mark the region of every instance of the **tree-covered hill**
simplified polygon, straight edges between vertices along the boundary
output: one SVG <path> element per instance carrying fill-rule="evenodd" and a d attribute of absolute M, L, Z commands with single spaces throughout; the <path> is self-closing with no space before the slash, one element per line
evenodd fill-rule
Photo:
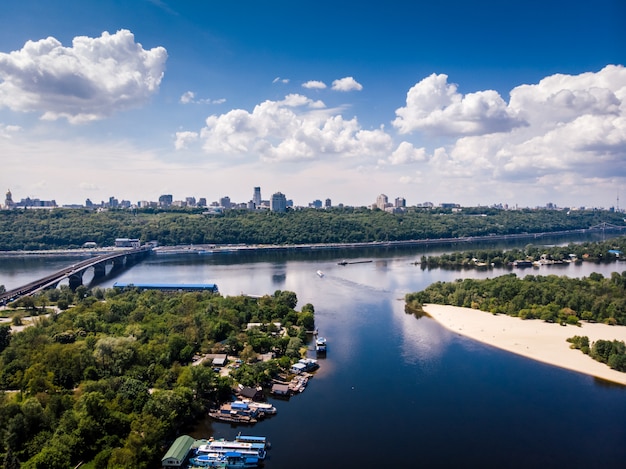
<path fill-rule="evenodd" d="M 137 238 L 144 242 L 157 241 L 162 245 L 199 244 L 286 244 L 375 242 L 550 232 L 583 229 L 605 222 L 625 225 L 620 214 L 607 211 L 503 210 L 481 208 L 465 208 L 460 212 L 443 209 L 423 209 L 409 208 L 405 213 L 397 214 L 363 208 L 335 208 L 327 210 L 303 209 L 280 214 L 266 211 L 227 211 L 222 215 L 204 215 L 198 210 L 184 209 L 164 211 L 144 210 L 112 210 L 99 212 L 85 209 L 22 210 L 0 211 L 0 251 L 53 249 L 81 247 L 85 242 L 95 242 L 101 246 L 113 246 L 115 238 Z"/>

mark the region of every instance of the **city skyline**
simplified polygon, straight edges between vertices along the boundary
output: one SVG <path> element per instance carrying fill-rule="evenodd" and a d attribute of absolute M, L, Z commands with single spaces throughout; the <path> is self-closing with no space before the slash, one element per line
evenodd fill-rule
<path fill-rule="evenodd" d="M 406 198 L 402 196 L 393 196 L 393 203 L 386 194 L 380 193 L 371 201 L 354 205 L 339 203 L 334 204 L 330 198 L 309 200 L 303 204 L 296 204 L 280 191 L 272 193 L 269 198 L 261 199 L 261 187 L 255 185 L 252 197 L 248 200 L 232 200 L 228 195 L 219 197 L 212 200 L 205 197 L 188 196 L 176 198 L 173 194 L 161 194 L 155 199 L 144 198 L 134 201 L 119 199 L 115 196 L 109 196 L 107 200 L 93 201 L 88 198 L 82 203 L 77 202 L 62 204 L 57 204 L 56 199 L 44 200 L 38 198 L 22 197 L 14 200 L 11 190 L 6 191 L 4 203 L 0 203 L 0 210 L 7 210 L 19 208 L 109 208 L 124 209 L 147 208 L 190 207 L 220 208 L 219 213 L 224 209 L 262 210 L 283 211 L 287 208 L 295 209 L 310 208 L 323 209 L 345 207 L 360 207 L 372 209 L 376 208 L 393 212 L 404 211 L 407 207 L 458 209 L 470 207 L 485 207 L 509 210 L 527 209 L 574 210 L 605 210 L 623 212 L 619 204 L 619 196 L 615 199 L 615 204 L 604 206 L 561 206 L 552 202 L 531 206 L 510 206 L 505 203 L 495 203 L 487 205 L 466 205 L 452 201 L 442 201 L 435 203 L 426 200 L 407 203 Z M 276 201 L 275 197 L 281 198 L 277 210 L 271 204 Z"/>
<path fill-rule="evenodd" d="M 135 202 L 162 194 L 181 194 L 177 198 L 204 196 L 211 201 L 227 196 L 240 203 L 252 199 L 251 187 L 265 187 L 268 194 L 283 192 L 299 206 L 326 199 L 349 206 L 372 205 L 380 193 L 406 199 L 412 205 L 426 201 L 472 205 L 600 207 L 616 206 L 626 175 L 626 3 L 617 0 L 573 1 L 564 9 L 561 2 L 530 0 L 522 8 L 504 1 L 388 2 L 367 7 L 353 1 L 301 5 L 284 2 L 174 2 L 166 0 L 138 0 L 126 2 L 6 0 L 0 24 L 0 186 L 24 197 L 55 201 L 60 205 L 105 200 L 112 196 Z"/>

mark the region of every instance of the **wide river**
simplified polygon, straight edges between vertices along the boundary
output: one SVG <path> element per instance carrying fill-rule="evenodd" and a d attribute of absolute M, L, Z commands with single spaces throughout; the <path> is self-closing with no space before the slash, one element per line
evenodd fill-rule
<path fill-rule="evenodd" d="M 217 283 L 222 295 L 252 294 L 259 295 L 287 289 L 297 293 L 299 307 L 310 302 L 315 306 L 316 324 L 321 334 L 328 338 L 328 353 L 305 392 L 288 400 L 271 400 L 279 414 L 247 429 L 205 420 L 191 433 L 197 437 L 233 437 L 239 432 L 267 436 L 272 443 L 265 468 L 385 468 L 398 467 L 565 468 L 626 468 L 626 389 L 582 374 L 539 363 L 478 343 L 448 331 L 429 318 L 418 319 L 404 312 L 404 294 L 423 289 L 433 282 L 469 277 L 476 278 L 495 277 L 511 270 L 472 271 L 423 270 L 414 262 L 424 255 L 453 251 L 454 247 L 429 249 L 318 251 L 291 253 L 155 255 L 101 284 L 107 288 L 115 282 Z M 0 258 L 0 284 L 13 288 L 72 263 L 76 257 L 30 257 Z M 609 277 L 612 272 L 626 270 L 626 264 L 584 264 L 514 270 L 517 274 L 586 276 L 595 271 Z M 336 263 L 342 260 L 368 262 L 341 266 Z"/>

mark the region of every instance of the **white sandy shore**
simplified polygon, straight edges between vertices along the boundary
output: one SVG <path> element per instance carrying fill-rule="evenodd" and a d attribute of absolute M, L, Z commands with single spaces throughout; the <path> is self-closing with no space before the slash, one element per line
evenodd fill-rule
<path fill-rule="evenodd" d="M 626 385 L 626 373 L 616 371 L 584 354 L 580 350 L 570 349 L 570 343 L 565 339 L 575 336 L 588 336 L 591 343 L 598 340 L 615 340 L 626 341 L 626 327 L 591 323 L 583 323 L 581 327 L 569 325 L 563 326 L 538 320 L 526 320 L 504 315 L 497 315 L 473 309 L 444 305 L 426 304 L 423 308 L 425 312 L 447 329 L 480 342 L 542 362 L 583 373 L 610 381 Z"/>

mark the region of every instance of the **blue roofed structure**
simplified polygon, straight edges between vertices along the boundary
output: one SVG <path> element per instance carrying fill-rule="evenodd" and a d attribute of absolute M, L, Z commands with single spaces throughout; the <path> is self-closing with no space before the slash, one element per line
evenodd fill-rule
<path fill-rule="evenodd" d="M 113 287 L 120 288 L 138 288 L 143 290 L 154 289 L 152 290 L 171 291 L 208 291 L 217 292 L 218 288 L 216 284 L 182 284 L 160 283 L 132 283 L 115 282 Z"/>

